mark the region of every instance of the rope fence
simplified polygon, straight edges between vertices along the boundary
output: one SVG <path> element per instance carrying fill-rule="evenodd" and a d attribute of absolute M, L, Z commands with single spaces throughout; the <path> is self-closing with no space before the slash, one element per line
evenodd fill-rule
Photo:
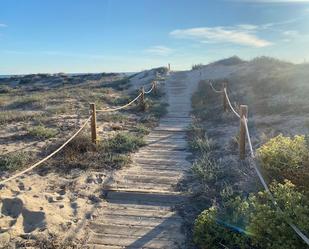
<path fill-rule="evenodd" d="M 47 156 L 31 166 L 24 170 L 4 180 L 0 181 L 0 185 L 2 185 L 9 181 L 10 181 L 32 170 L 40 165 L 56 154 L 60 151 L 71 141 L 82 131 L 90 120 L 91 118 L 91 116 L 87 118 L 87 119 L 83 124 L 78 130 L 78 131 L 73 134 L 70 138 L 57 149 L 53 152 Z"/>
<path fill-rule="evenodd" d="M 221 93 L 224 91 L 220 90 L 215 89 L 211 81 L 209 81 L 209 83 L 212 89 L 215 93 Z"/>
<path fill-rule="evenodd" d="M 227 92 L 226 88 L 224 88 L 224 92 L 223 90 L 225 96 L 223 97 L 226 99 L 229 106 L 233 113 L 239 118 L 240 118 L 240 116 L 237 112 L 233 107 L 231 103 L 228 95 Z"/>
<path fill-rule="evenodd" d="M 114 108 L 100 110 L 96 110 L 95 104 L 94 103 L 90 103 L 91 115 L 87 118 L 79 129 L 68 139 L 59 147 L 54 151 L 47 156 L 42 159 L 34 164 L 28 167 L 24 170 L 13 175 L 3 180 L 0 180 L 0 186 L 3 185 L 8 182 L 19 177 L 28 172 L 31 171 L 42 164 L 49 159 L 55 155 L 59 152 L 79 134 L 86 126 L 89 122 L 90 120 L 91 124 L 91 134 L 92 142 L 96 144 L 97 142 L 97 136 L 96 113 L 99 112 L 113 112 L 121 110 L 126 108 L 131 105 L 139 99 L 141 99 L 140 103 L 143 107 L 144 105 L 144 95 L 146 94 L 150 94 L 153 90 L 156 95 L 157 91 L 157 82 L 153 81 L 149 90 L 145 92 L 144 87 L 141 87 L 140 92 L 133 100 L 122 106 Z"/>
<path fill-rule="evenodd" d="M 259 179 L 265 190 L 269 195 L 275 207 L 281 212 L 283 212 L 278 205 L 273 196 L 259 168 L 255 159 L 255 153 L 253 148 L 250 134 L 248 126 L 248 105 L 240 105 L 240 113 L 237 112 L 233 107 L 227 92 L 227 82 L 224 82 L 223 86 L 221 91 L 216 90 L 213 86 L 211 81 L 209 81 L 210 86 L 213 92 L 217 93 L 222 94 L 223 98 L 223 108 L 225 112 L 228 106 L 232 112 L 240 121 L 239 145 L 239 155 L 240 159 L 245 159 L 246 151 L 246 140 L 247 138 L 250 155 L 249 162 L 251 162 L 259 178 Z M 286 221 L 289 225 L 302 240 L 309 246 L 309 238 L 295 225 L 289 221 Z"/>

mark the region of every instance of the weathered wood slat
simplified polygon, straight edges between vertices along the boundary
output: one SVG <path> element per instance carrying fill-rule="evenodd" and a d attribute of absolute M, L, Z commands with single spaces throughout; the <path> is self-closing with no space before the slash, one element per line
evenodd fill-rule
<path fill-rule="evenodd" d="M 186 139 L 187 127 L 191 124 L 190 110 L 191 112 L 190 93 L 186 80 L 182 73 L 172 73 L 165 85 L 169 104 L 167 115 L 161 119 L 160 123 L 146 138 L 146 146 L 142 148 L 132 156 L 133 165 L 115 173 L 114 179 L 104 186 L 107 201 L 98 211 L 96 218 L 89 223 L 90 237 L 88 242 L 89 248 L 108 249 L 115 249 L 126 248 L 135 249 L 139 248 L 150 249 L 167 249 L 185 248 L 185 236 L 182 232 L 182 219 L 175 210 L 175 206 L 188 201 L 188 195 L 178 191 L 178 184 L 186 177 L 190 176 L 189 171 L 192 165 L 185 159 L 192 154 L 188 152 Z"/>

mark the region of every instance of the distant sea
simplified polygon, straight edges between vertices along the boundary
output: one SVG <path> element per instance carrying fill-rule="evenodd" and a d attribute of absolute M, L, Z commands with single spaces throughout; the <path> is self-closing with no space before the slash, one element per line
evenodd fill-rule
<path fill-rule="evenodd" d="M 26 74 L 21 74 L 19 75 L 0 75 L 0 78 L 7 78 L 15 76 L 23 76 Z M 67 73 L 67 75 L 74 76 L 82 75 L 85 74 L 89 74 L 87 73 Z M 125 72 L 123 73 L 119 72 L 119 74 L 124 74 L 128 76 L 135 74 L 135 72 Z M 92 74 L 100 74 L 98 73 L 89 73 Z"/>
<path fill-rule="evenodd" d="M 8 78 L 14 75 L 0 75 L 0 78 Z"/>

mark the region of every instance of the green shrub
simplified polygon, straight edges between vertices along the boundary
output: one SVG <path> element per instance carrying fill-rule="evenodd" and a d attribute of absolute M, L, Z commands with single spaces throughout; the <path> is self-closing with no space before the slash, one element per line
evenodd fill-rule
<path fill-rule="evenodd" d="M 247 248 L 249 249 L 249 238 L 246 236 L 240 234 L 241 230 L 235 232 L 236 226 L 235 228 L 227 222 L 224 222 L 218 219 L 219 211 L 217 207 L 214 206 L 205 210 L 200 214 L 196 220 L 194 225 L 193 240 L 200 248 L 218 249 L 227 248 L 234 248 L 232 249 L 243 248 L 241 249 Z"/>
<path fill-rule="evenodd" d="M 191 150 L 191 151 L 199 153 L 206 153 L 210 152 L 213 147 L 213 141 L 207 137 L 206 133 L 205 133 L 201 135 L 193 135 L 193 136 L 189 141 L 189 147 Z"/>
<path fill-rule="evenodd" d="M 207 137 L 206 132 L 204 128 L 198 125 L 194 124 L 193 124 L 191 125 L 190 125 L 187 132 L 189 140 L 189 147 L 191 151 L 201 154 L 210 152 L 213 146 L 213 141 Z"/>
<path fill-rule="evenodd" d="M 29 153 L 25 152 L 17 152 L 13 153 L 10 153 L 6 155 L 1 156 L 0 159 L 0 171 L 13 171 L 19 169 L 23 167 L 29 162 L 30 158 L 30 157 Z"/>
<path fill-rule="evenodd" d="M 250 248 L 273 249 L 303 249 L 307 248 L 305 244 L 289 225 L 288 221 L 294 224 L 307 235 L 309 231 L 309 225 L 308 221 L 309 213 L 309 207 L 308 198 L 298 191 L 290 181 L 286 180 L 283 184 L 274 182 L 270 187 L 270 190 L 273 194 L 274 199 L 278 204 L 281 210 L 274 206 L 271 196 L 266 191 L 262 191 L 255 194 L 251 194 L 246 198 L 237 197 L 225 203 L 221 208 L 217 207 L 213 207 L 205 210 L 199 215 L 195 222 L 194 231 L 194 242 L 201 248 L 218 249 L 220 242 L 229 248 Z"/>
<path fill-rule="evenodd" d="M 122 154 L 116 153 L 109 152 L 105 153 L 101 153 L 98 158 L 100 164 L 100 162 L 102 162 L 105 168 L 108 169 L 120 169 L 123 167 L 128 165 L 131 161 L 130 156 L 127 154 Z"/>
<path fill-rule="evenodd" d="M 53 137 L 57 135 L 58 131 L 56 129 L 52 128 L 48 128 L 42 125 L 38 125 L 27 129 L 28 133 L 28 135 L 41 139 L 48 139 Z"/>
<path fill-rule="evenodd" d="M 43 108 L 46 103 L 44 100 L 44 99 L 43 95 L 29 95 L 31 96 L 22 97 L 18 99 L 11 104 L 10 103 L 9 108 L 27 108 L 25 107 L 40 109 L 38 108 Z"/>
<path fill-rule="evenodd" d="M 279 135 L 269 141 L 263 145 L 257 150 L 258 156 L 261 162 L 263 167 L 266 171 L 266 175 L 279 181 L 283 181 L 284 179 L 288 179 L 292 181 L 297 187 L 299 189 L 308 191 L 309 171 L 308 169 L 309 165 L 308 154 L 309 152 L 306 139 L 304 136 L 294 136 L 294 138 L 286 137 Z"/>
<path fill-rule="evenodd" d="M 6 124 L 11 122 L 15 122 L 26 121 L 31 120 L 38 117 L 42 115 L 43 114 L 31 112 L 13 111 L 1 111 L 0 114 L 0 125 Z"/>
<path fill-rule="evenodd" d="M 138 148 L 145 145 L 145 142 L 142 137 L 141 137 L 127 133 L 117 133 L 115 136 L 108 140 L 102 142 L 101 147 L 106 151 L 112 152 L 115 153 L 127 153 L 136 151 Z"/>
<path fill-rule="evenodd" d="M 81 134 L 74 139 L 62 150 L 61 157 L 62 164 L 67 166 L 63 169 L 69 172 L 69 168 L 96 168 L 115 169 L 119 169 L 129 164 L 131 161 L 129 153 L 134 151 L 144 144 L 143 140 L 140 137 L 125 133 L 120 133 L 108 139 L 101 141 L 95 146 L 92 142 L 89 136 Z"/>
<path fill-rule="evenodd" d="M 285 181 L 284 185 L 280 183 L 279 184 L 273 183 L 270 187 L 270 189 L 273 194 L 274 198 L 282 210 L 284 212 L 280 212 L 278 209 L 274 208 L 270 195 L 265 191 L 257 193 L 259 194 L 251 195 L 246 201 L 248 204 L 250 222 L 247 228 L 249 231 L 253 233 L 252 240 L 253 245 L 257 246 L 264 249 L 298 249 L 307 248 L 302 240 L 292 229 L 287 222 L 288 220 L 298 226 L 305 234 L 309 234 L 309 221 L 308 223 L 309 212 L 308 199 L 301 193 L 296 190 L 294 185 L 289 181 Z"/>
<path fill-rule="evenodd" d="M 192 169 L 195 174 L 200 178 L 205 185 L 211 185 L 215 183 L 220 173 L 219 165 L 206 154 L 204 154 L 196 160 L 193 164 Z"/>
<path fill-rule="evenodd" d="M 168 104 L 163 102 L 159 102 L 148 99 L 146 99 L 146 108 L 150 114 L 151 113 L 157 119 L 167 114 L 167 108 Z"/>
<path fill-rule="evenodd" d="M 145 135 L 149 134 L 150 130 L 148 127 L 143 124 L 137 124 L 134 129 L 134 131 L 141 135 Z"/>
<path fill-rule="evenodd" d="M 308 156 L 308 149 L 306 145 L 305 137 L 297 135 L 293 138 L 287 137 L 282 136 L 284 135 L 280 135 L 273 138 L 263 145 L 257 150 L 257 154 L 263 165 L 266 169 L 277 170 L 283 170 L 288 168 L 292 169 L 296 169 L 302 166 L 304 162 Z"/>

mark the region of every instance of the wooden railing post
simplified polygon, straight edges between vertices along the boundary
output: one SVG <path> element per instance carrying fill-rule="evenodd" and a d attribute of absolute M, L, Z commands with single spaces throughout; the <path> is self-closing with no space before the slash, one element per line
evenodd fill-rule
<path fill-rule="evenodd" d="M 226 112 L 228 108 L 227 107 L 228 103 L 227 102 L 226 94 L 225 93 L 225 89 L 227 89 L 227 82 L 224 82 L 222 88 L 223 102 L 223 108 L 224 112 Z"/>
<path fill-rule="evenodd" d="M 143 85 L 140 90 L 141 95 L 140 100 L 140 104 L 141 110 L 143 110 L 144 112 L 145 108 L 145 90 Z"/>
<path fill-rule="evenodd" d="M 246 151 L 245 149 L 246 145 L 245 140 L 246 142 L 246 130 L 244 120 L 244 118 L 247 118 L 248 114 L 248 106 L 246 105 L 240 105 L 240 125 L 239 142 L 239 152 L 240 158 L 241 160 L 245 159 L 245 155 Z"/>
<path fill-rule="evenodd" d="M 93 143 L 96 144 L 97 142 L 97 134 L 96 117 L 96 107 L 95 103 L 90 103 L 91 115 L 92 115 L 91 122 L 91 138 Z"/>
<path fill-rule="evenodd" d="M 157 82 L 155 81 L 153 81 L 153 85 L 154 89 L 153 87 L 154 95 L 157 95 Z"/>

